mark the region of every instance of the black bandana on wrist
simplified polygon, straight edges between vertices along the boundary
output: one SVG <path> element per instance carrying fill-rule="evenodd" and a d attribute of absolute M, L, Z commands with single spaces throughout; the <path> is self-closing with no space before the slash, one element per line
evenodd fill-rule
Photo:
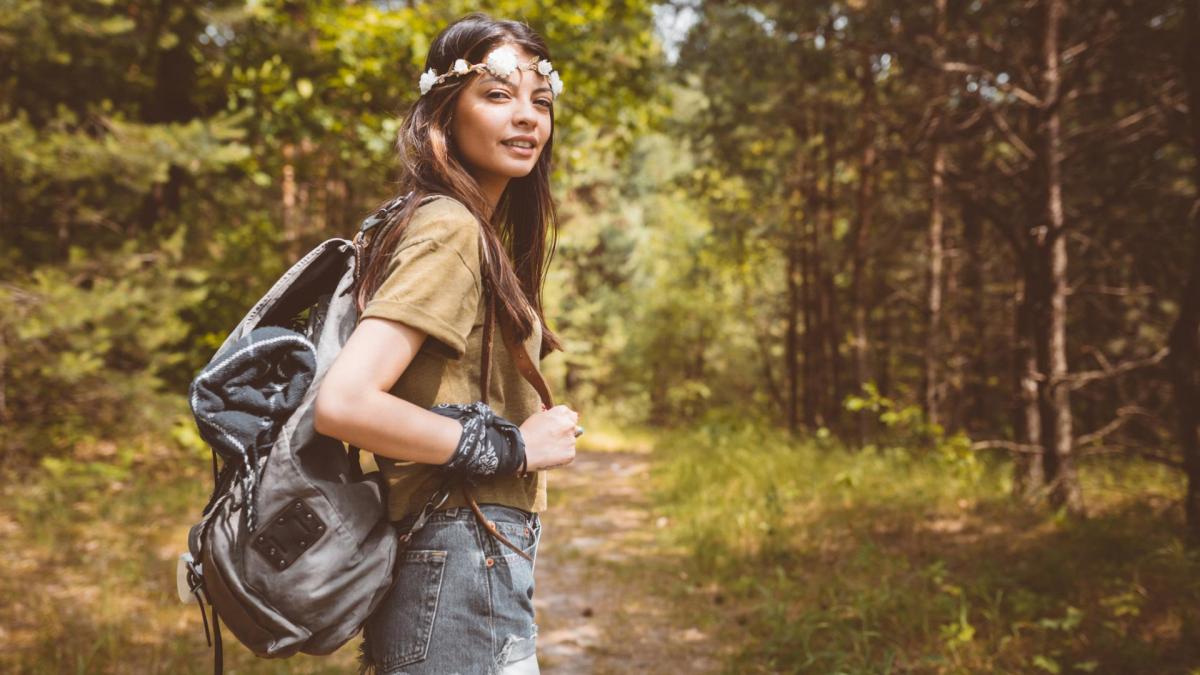
<path fill-rule="evenodd" d="M 478 478 L 496 475 L 513 475 L 522 469 L 525 463 L 525 446 L 519 427 L 495 413 L 486 403 L 479 401 L 469 404 L 440 404 L 432 407 L 430 411 L 461 421 L 463 432 L 453 455 L 443 466 L 445 470 L 464 474 L 471 478 Z"/>

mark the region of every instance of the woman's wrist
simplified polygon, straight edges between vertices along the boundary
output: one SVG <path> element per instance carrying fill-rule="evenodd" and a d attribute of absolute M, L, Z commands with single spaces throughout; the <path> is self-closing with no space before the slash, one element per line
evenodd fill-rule
<path fill-rule="evenodd" d="M 497 415 L 484 403 L 480 401 L 470 404 L 442 404 L 431 408 L 432 412 L 458 420 L 463 428 L 457 445 L 449 460 L 441 465 L 445 470 L 463 474 L 472 477 L 487 477 L 495 475 L 522 475 L 527 465 L 524 440 L 519 428 L 507 420 Z"/>

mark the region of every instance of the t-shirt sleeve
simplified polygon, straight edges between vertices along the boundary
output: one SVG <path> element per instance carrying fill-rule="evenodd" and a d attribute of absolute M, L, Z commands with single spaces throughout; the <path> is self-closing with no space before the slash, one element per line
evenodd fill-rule
<path fill-rule="evenodd" d="M 439 343 L 432 346 L 450 358 L 459 359 L 465 355 L 468 337 L 476 317 L 481 291 L 479 264 L 479 227 L 473 215 L 461 205 L 442 199 L 427 204 L 414 215 L 392 254 L 387 275 L 360 315 L 360 319 L 375 317 L 397 321 L 420 330 Z"/>

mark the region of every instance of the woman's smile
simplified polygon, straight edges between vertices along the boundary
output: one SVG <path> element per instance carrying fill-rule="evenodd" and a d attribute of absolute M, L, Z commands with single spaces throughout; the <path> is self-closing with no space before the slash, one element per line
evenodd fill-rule
<path fill-rule="evenodd" d="M 500 142 L 505 147 L 520 157 L 529 158 L 535 156 L 538 145 L 532 136 L 520 136 Z"/>

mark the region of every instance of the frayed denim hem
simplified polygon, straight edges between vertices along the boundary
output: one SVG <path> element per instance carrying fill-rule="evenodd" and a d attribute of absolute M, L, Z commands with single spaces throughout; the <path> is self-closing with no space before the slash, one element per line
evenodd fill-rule
<path fill-rule="evenodd" d="M 358 675 L 379 675 L 378 667 L 371 655 L 366 640 L 360 641 L 357 659 L 358 667 Z"/>
<path fill-rule="evenodd" d="M 539 672 L 536 657 L 536 650 L 538 627 L 534 623 L 531 637 L 523 638 L 513 635 L 508 635 L 502 648 L 493 661 L 489 675 L 506 675 L 510 673 L 524 675 L 531 675 Z"/>

